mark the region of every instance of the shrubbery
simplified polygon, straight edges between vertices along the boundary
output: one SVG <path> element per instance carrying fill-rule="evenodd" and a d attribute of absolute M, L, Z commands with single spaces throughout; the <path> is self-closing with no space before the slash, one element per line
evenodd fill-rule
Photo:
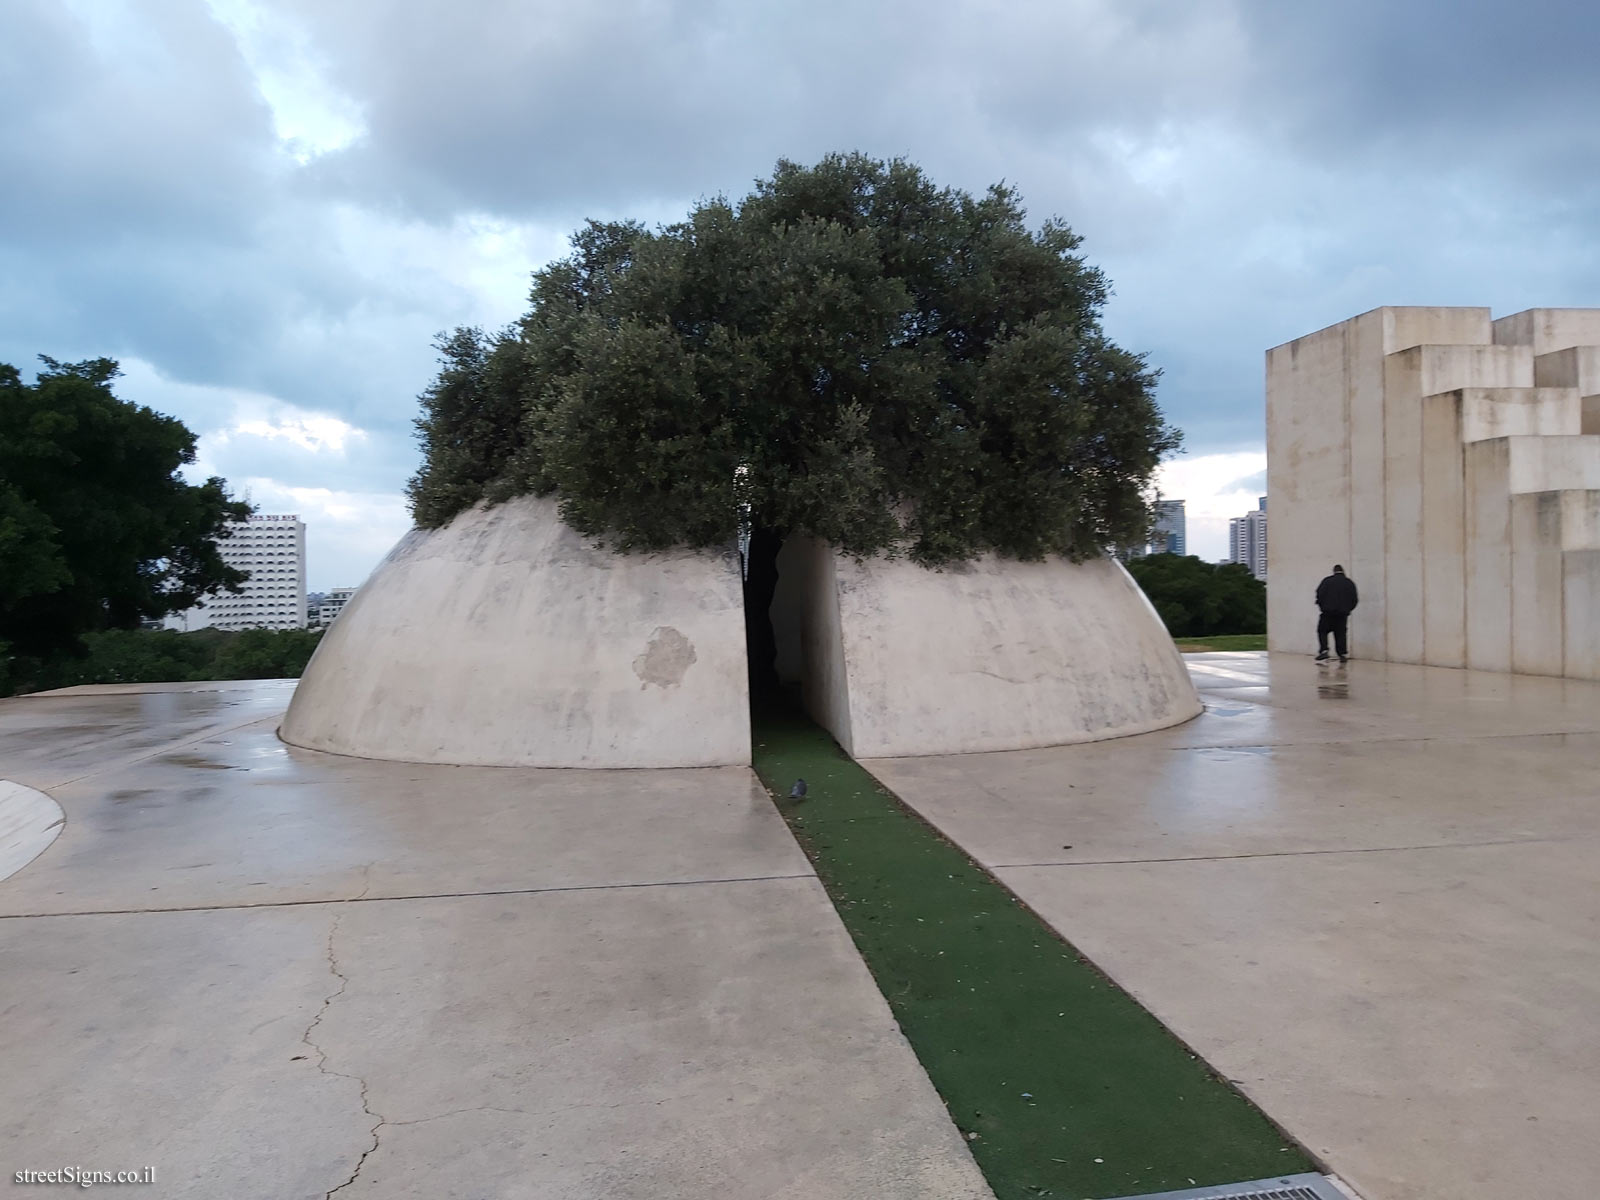
<path fill-rule="evenodd" d="M 1173 637 L 1200 637 L 1229 634 L 1260 634 L 1266 630 L 1266 586 L 1241 563 L 1214 564 L 1189 555 L 1158 554 L 1132 560 L 1127 565 L 1129 572 L 1147 594 Z"/>
<path fill-rule="evenodd" d="M 140 630 L 109 630 L 83 635 L 84 654 L 61 652 L 44 659 L 11 656 L 0 642 L 0 695 L 98 683 L 188 682 L 221 679 L 299 678 L 322 635 L 321 631 L 256 629 L 234 632 L 208 629 L 188 633 Z"/>

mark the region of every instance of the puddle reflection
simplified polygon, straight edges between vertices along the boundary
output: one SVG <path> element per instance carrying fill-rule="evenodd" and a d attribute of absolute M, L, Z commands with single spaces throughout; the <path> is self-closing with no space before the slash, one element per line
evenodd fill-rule
<path fill-rule="evenodd" d="M 1317 692 L 1320 699 L 1327 699 L 1344 700 L 1349 698 L 1349 682 L 1342 665 L 1331 675 L 1325 675 L 1318 681 Z"/>

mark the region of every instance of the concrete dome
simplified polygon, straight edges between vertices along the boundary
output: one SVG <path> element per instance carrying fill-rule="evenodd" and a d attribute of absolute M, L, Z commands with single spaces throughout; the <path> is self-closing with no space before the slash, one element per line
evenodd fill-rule
<path fill-rule="evenodd" d="M 902 559 L 851 559 L 812 539 L 790 539 L 779 556 L 780 584 L 773 610 L 781 677 L 801 681 L 807 709 L 856 758 L 871 758 L 1007 750 L 1090 741 L 1145 732 L 1190 720 L 1203 709 L 1181 656 L 1151 604 L 1121 565 L 1109 557 L 1077 564 L 1059 558 L 1032 563 L 988 557 L 934 571 Z"/>
<path fill-rule="evenodd" d="M 682 767 L 749 763 L 749 702 L 741 577 L 736 554 L 684 551 L 624 556 L 596 548 L 561 521 L 551 499 L 522 498 L 464 512 L 445 528 L 408 533 L 335 620 L 303 676 L 279 732 L 290 745 L 363 757 L 439 763 L 557 767 Z M 1153 730 L 1189 719 L 1202 709 L 1179 654 L 1147 599 L 1115 561 L 1020 563 L 991 556 L 933 572 L 901 559 L 854 560 L 813 539 L 790 538 L 778 558 L 780 577 L 772 611 L 780 677 L 799 683 L 808 709 L 850 753 L 861 758 L 1016 749 L 1094 740 Z"/>
<path fill-rule="evenodd" d="M 598 549 L 560 520 L 553 499 L 524 497 L 495 507 L 475 507 L 440 529 L 410 531 L 335 619 L 303 675 L 279 732 L 291 745 L 362 757 L 439 763 L 557 767 L 673 767 L 742 764 L 751 761 L 741 577 L 737 555 L 685 551 L 625 556 Z"/>

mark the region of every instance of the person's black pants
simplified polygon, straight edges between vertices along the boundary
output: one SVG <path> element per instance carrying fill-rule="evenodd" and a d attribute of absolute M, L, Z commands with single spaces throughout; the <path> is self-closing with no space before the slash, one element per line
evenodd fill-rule
<path fill-rule="evenodd" d="M 1347 632 L 1348 614 L 1336 614 L 1322 613 L 1319 618 L 1317 630 L 1319 649 L 1319 654 L 1326 654 L 1328 647 L 1328 635 L 1332 633 L 1335 643 L 1336 653 L 1341 658 L 1348 657 Z"/>

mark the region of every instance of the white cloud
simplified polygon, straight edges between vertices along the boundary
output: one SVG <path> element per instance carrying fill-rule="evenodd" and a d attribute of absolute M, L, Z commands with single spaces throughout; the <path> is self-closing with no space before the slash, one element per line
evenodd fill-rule
<path fill-rule="evenodd" d="M 1209 561 L 1221 561 L 1227 557 L 1228 521 L 1256 508 L 1263 491 L 1246 490 L 1238 485 L 1266 469 L 1266 455 L 1263 449 L 1177 458 L 1164 464 L 1157 470 L 1157 484 L 1162 499 L 1184 499 L 1188 553 Z"/>
<path fill-rule="evenodd" d="M 308 591 L 325 591 L 333 587 L 359 586 L 412 524 L 404 497 L 400 494 L 344 491 L 329 488 L 287 486 L 269 478 L 249 478 L 242 480 L 240 492 L 263 512 L 296 514 L 306 525 Z"/>
<path fill-rule="evenodd" d="M 252 74 L 258 92 L 271 110 L 274 130 L 282 149 L 300 165 L 354 143 L 367 132 L 362 107 L 327 81 L 325 60 L 317 53 L 305 30 L 287 19 L 282 12 L 251 0 L 207 0 L 207 6 L 216 20 L 228 30 Z"/>
<path fill-rule="evenodd" d="M 271 417 L 236 419 L 231 425 L 211 436 L 218 442 L 225 443 L 241 436 L 285 440 L 313 453 L 328 451 L 343 455 L 347 443 L 353 440 L 365 440 L 366 432 L 330 415 L 298 412 L 281 405 L 279 412 Z"/>

